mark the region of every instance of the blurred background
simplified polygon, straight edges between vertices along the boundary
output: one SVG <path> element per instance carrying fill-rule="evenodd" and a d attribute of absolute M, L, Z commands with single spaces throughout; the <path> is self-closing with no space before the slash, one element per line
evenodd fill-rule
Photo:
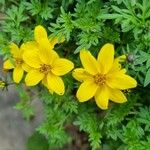
<path fill-rule="evenodd" d="M 35 99 L 32 104 L 33 105 L 36 116 L 29 121 L 23 119 L 23 117 L 21 111 L 17 110 L 14 108 L 17 103 L 18 101 L 19 103 L 19 97 L 15 88 L 15 86 L 11 85 L 8 88 L 8 90 L 4 89 L 5 90 L 0 89 L 0 150 L 26 150 L 27 148 L 27 144 L 28 138 L 32 135 L 35 130 L 35 129 L 40 123 L 42 119 L 42 107 L 41 102 Z M 0 59 L 0 75 L 1 79 L 3 77 L 2 72 L 2 59 Z"/>

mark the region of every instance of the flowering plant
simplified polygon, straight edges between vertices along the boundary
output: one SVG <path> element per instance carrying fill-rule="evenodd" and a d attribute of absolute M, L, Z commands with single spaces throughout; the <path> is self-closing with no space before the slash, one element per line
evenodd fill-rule
<path fill-rule="evenodd" d="M 91 149 L 95 150 L 100 149 L 135 149 L 139 150 L 146 149 L 149 144 L 149 137 L 150 131 L 149 118 L 150 112 L 148 90 L 149 92 L 150 74 L 150 53 L 149 55 L 150 45 L 149 13 L 150 3 L 146 0 L 140 1 L 136 3 L 128 0 L 121 1 L 117 0 L 100 1 L 96 0 L 80 1 L 69 0 L 57 1 L 52 0 L 51 2 L 47 1 L 42 2 L 38 0 L 24 1 L 20 1 L 0 2 L 3 4 L 1 8 L 4 15 L 2 22 L 0 38 L 0 54 L 4 60 L 1 63 L 3 72 L 0 83 L 0 87 L 4 93 L 13 85 L 16 90 L 20 99 L 14 108 L 23 111 L 23 117 L 30 121 L 35 114 L 33 103 L 37 97 L 42 105 L 44 118 L 40 125 L 36 129 L 40 136 L 43 136 L 48 146 L 43 150 L 54 149 Z M 32 149 L 28 144 L 28 150 Z M 7 6 L 11 6 L 6 11 Z M 34 145 L 35 150 L 38 146 Z"/>

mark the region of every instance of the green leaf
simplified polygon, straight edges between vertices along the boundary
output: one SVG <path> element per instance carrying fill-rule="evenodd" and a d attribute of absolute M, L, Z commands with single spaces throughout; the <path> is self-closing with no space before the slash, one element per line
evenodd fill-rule
<path fill-rule="evenodd" d="M 102 14 L 98 16 L 98 19 L 114 19 L 122 17 L 122 15 L 118 14 Z"/>
<path fill-rule="evenodd" d="M 112 8 L 117 12 L 121 14 L 122 12 L 122 11 L 119 7 L 112 5 Z"/>
<path fill-rule="evenodd" d="M 43 4 L 41 1 L 37 0 L 31 0 L 30 4 L 29 2 L 25 2 L 25 4 L 27 8 L 26 8 L 32 15 L 37 17 L 37 19 L 39 15 L 42 19 L 48 20 L 48 19 L 53 17 L 52 14 L 53 10 L 49 5 L 48 1 L 44 1 Z"/>
<path fill-rule="evenodd" d="M 150 59 L 148 59 L 146 63 L 146 68 L 148 69 L 150 66 Z"/>
<path fill-rule="evenodd" d="M 144 87 L 146 87 L 150 82 L 150 68 L 149 68 L 146 74 L 146 76 L 144 82 Z"/>

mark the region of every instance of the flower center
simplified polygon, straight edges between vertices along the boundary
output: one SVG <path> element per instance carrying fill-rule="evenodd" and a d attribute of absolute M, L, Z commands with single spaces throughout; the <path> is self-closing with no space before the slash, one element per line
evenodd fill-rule
<path fill-rule="evenodd" d="M 19 65 L 23 63 L 23 60 L 19 58 L 15 58 L 15 62 L 18 66 Z"/>
<path fill-rule="evenodd" d="M 99 85 L 100 87 L 100 85 L 104 85 L 106 81 L 106 75 L 102 74 L 96 74 L 94 77 L 95 83 Z"/>
<path fill-rule="evenodd" d="M 40 68 L 40 72 L 46 74 L 49 72 L 50 72 L 50 71 L 52 67 L 50 65 L 42 64 Z"/>

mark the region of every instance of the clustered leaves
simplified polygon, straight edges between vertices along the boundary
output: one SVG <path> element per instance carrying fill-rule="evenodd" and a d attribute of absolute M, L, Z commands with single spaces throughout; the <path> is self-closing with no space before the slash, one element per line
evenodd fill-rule
<path fill-rule="evenodd" d="M 10 43 L 16 43 L 20 48 L 23 43 L 34 40 L 33 31 L 36 26 L 40 24 L 48 30 L 48 39 L 53 39 L 57 37 L 58 41 L 54 48 L 55 52 L 62 58 L 68 59 L 74 62 L 75 67 L 81 67 L 81 63 L 79 59 L 79 52 L 84 48 L 89 50 L 92 55 L 96 57 L 101 47 L 107 43 L 112 43 L 115 47 L 115 55 L 117 56 L 125 54 L 127 60 L 122 63 L 122 67 L 126 69 L 128 73 L 137 80 L 138 86 L 135 90 L 123 90 L 128 100 L 125 104 L 115 104 L 110 102 L 109 109 L 104 111 L 98 108 L 93 100 L 83 103 L 79 103 L 76 99 L 75 94 L 80 84 L 73 79 L 70 72 L 63 77 L 65 88 L 65 94 L 60 96 L 55 93 L 51 94 L 46 84 L 39 84 L 33 88 L 26 87 L 23 81 L 15 85 L 21 99 L 15 107 L 17 109 L 22 110 L 24 117 L 29 120 L 34 116 L 33 102 L 35 97 L 39 97 L 43 105 L 44 115 L 44 120 L 36 130 L 45 136 L 44 140 L 48 141 L 50 150 L 54 148 L 59 149 L 63 148 L 68 149 L 72 146 L 77 149 L 91 149 L 96 150 L 101 148 L 103 150 L 107 149 L 136 150 L 144 150 L 149 149 L 150 143 L 150 110 L 149 106 L 150 102 L 149 96 L 150 84 L 150 12 L 150 1 L 148 0 L 88 0 L 50 0 L 31 0 L 27 1 L 23 0 L 10 1 L 0 0 L 0 53 L 4 61 L 9 60 L 14 64 L 10 50 Z M 13 81 L 10 71 L 6 81 L 6 74 L 3 75 L 0 84 L 0 88 L 4 90 L 9 88 Z M 80 147 L 76 147 L 78 143 L 80 143 Z M 36 149 L 36 143 L 33 148 Z M 30 147 L 29 150 L 34 149 Z"/>

